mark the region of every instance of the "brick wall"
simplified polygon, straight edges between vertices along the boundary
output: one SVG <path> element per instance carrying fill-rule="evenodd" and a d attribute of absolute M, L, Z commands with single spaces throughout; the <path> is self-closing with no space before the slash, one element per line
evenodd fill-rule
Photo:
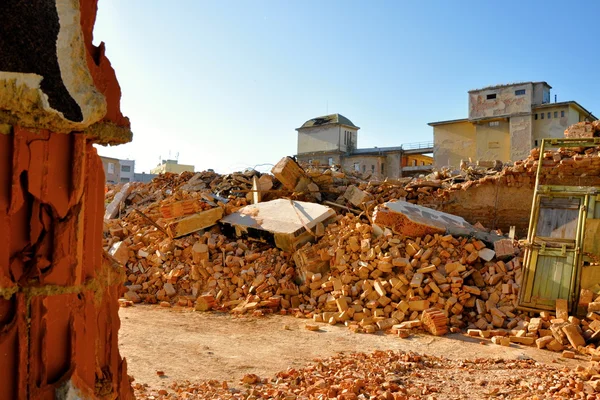
<path fill-rule="evenodd" d="M 0 136 L 0 253 L 0 400 L 57 398 L 59 388 L 69 381 L 88 398 L 98 398 L 104 395 L 126 399 L 132 397 L 125 361 L 121 359 L 118 349 L 118 304 L 124 273 L 103 255 L 102 240 L 104 175 L 101 161 L 92 145 L 83 134 L 55 134 L 42 130 L 30 131 L 14 126 L 14 133 Z"/>
<path fill-rule="evenodd" d="M 533 196 L 533 188 L 508 186 L 500 182 L 496 182 L 469 188 L 469 190 L 451 192 L 439 206 L 439 210 L 463 217 L 472 224 L 479 222 L 484 226 L 491 229 L 500 229 L 507 234 L 511 226 L 515 226 L 520 237 L 526 237 Z"/>

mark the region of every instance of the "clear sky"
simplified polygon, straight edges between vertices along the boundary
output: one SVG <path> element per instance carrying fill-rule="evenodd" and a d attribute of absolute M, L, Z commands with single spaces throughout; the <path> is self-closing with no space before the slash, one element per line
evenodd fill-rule
<path fill-rule="evenodd" d="M 600 115 L 599 2 L 531 1 L 307 1 L 100 0 L 94 42 L 104 41 L 122 89 L 122 111 L 131 119 L 134 142 L 116 147 L 99 147 L 100 155 L 136 159 L 136 172 L 148 171 L 162 159 L 179 157 L 179 163 L 196 165 L 196 170 L 214 169 L 218 172 L 230 172 L 265 163 L 276 163 L 282 156 L 296 154 L 296 128 L 310 118 L 331 113 L 341 113 L 360 127 L 358 147 L 395 146 L 409 142 L 432 140 L 432 129 L 427 122 L 467 117 L 467 90 L 494 84 L 527 81 L 548 81 L 559 101 L 576 100 L 595 115 Z"/>

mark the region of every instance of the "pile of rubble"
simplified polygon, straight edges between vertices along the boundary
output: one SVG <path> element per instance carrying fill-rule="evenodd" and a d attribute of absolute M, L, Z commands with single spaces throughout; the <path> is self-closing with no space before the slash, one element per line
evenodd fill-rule
<path fill-rule="evenodd" d="M 566 129 L 564 133 L 566 138 L 574 139 L 585 138 L 600 137 L 600 119 L 592 122 L 586 121 L 577 123 L 572 125 Z"/>
<path fill-rule="evenodd" d="M 506 319 L 515 318 L 516 295 L 521 278 L 519 258 L 506 262 L 491 262 L 495 253 L 480 240 L 456 237 L 451 235 L 429 234 L 413 239 L 394 234 L 389 230 L 377 237 L 371 224 L 361 222 L 357 217 L 347 215 L 328 225 L 324 237 L 315 244 L 300 249 L 295 256 L 299 274 L 306 280 L 300 287 L 303 303 L 299 310 L 312 315 L 315 322 L 344 323 L 354 331 L 372 333 L 379 330 L 401 330 L 419 327 L 425 321 L 424 328 L 433 333 L 442 334 L 447 332 L 422 316 L 432 308 L 444 310 L 446 317 L 443 324 L 462 329 L 479 318 L 491 326 L 502 327 Z M 508 240 L 510 258 L 515 256 L 512 241 Z"/>
<path fill-rule="evenodd" d="M 591 308 L 587 319 L 582 320 L 560 313 L 555 319 L 545 312 L 537 318 L 517 310 L 517 299 L 522 279 L 520 243 L 485 231 L 457 217 L 417 206 L 424 203 L 432 208 L 450 192 L 493 181 L 511 185 L 532 185 L 540 152 L 534 149 L 528 159 L 503 168 L 499 165 L 464 166 L 463 172 L 453 175 L 450 170 L 436 171 L 426 177 L 387 181 L 365 181 L 361 174 L 311 166 L 304 169 L 288 156 L 273 168 L 273 176 L 252 171 L 221 176 L 212 172 L 161 175 L 148 184 L 134 184 L 111 188 L 106 196 L 109 201 L 105 222 L 105 249 L 126 268 L 128 276 L 124 305 L 141 302 L 171 306 L 193 307 L 197 310 L 220 310 L 258 315 L 275 312 L 311 319 L 306 329 L 319 330 L 318 323 L 343 324 L 357 332 L 392 331 L 404 337 L 417 328 L 438 335 L 468 329 L 469 335 L 491 338 L 494 343 L 505 345 L 516 343 L 561 351 L 567 348 L 596 356 L 595 343 L 600 337 L 600 320 L 591 291 L 586 297 Z M 599 148 L 549 150 L 543 157 L 545 178 L 600 174 Z"/>
<path fill-rule="evenodd" d="M 344 354 L 326 359 L 319 360 L 301 369 L 290 369 L 277 373 L 272 379 L 262 378 L 254 374 L 245 375 L 241 381 L 242 388 L 230 387 L 227 382 L 211 381 L 197 383 L 175 382 L 168 389 L 150 390 L 144 385 L 133 383 L 137 399 L 170 399 L 175 398 L 198 399 L 280 399 L 333 398 L 351 400 L 370 398 L 383 399 L 418 399 L 466 398 L 473 399 L 496 397 L 516 399 L 561 398 L 596 399 L 600 383 L 598 379 L 600 368 L 596 365 L 571 371 L 537 363 L 532 360 L 509 360 L 481 359 L 453 361 L 443 358 L 409 353 L 389 351 L 377 351 L 371 354 L 358 353 Z"/>

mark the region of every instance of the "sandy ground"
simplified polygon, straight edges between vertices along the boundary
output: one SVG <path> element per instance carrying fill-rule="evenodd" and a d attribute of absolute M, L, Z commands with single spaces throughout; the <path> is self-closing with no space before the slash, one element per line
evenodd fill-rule
<path fill-rule="evenodd" d="M 333 326 L 323 324 L 320 332 L 310 332 L 303 327 L 309 321 L 287 316 L 272 316 L 259 318 L 234 316 L 218 313 L 204 313 L 150 306 L 136 306 L 120 309 L 121 325 L 119 337 L 121 354 L 127 359 L 129 374 L 134 376 L 136 383 L 148 384 L 153 389 L 167 388 L 174 381 L 188 380 L 194 382 L 214 379 L 229 382 L 231 386 L 237 386 L 244 375 L 250 373 L 263 377 L 270 377 L 289 368 L 301 368 L 314 359 L 332 356 L 341 352 L 370 352 L 376 350 L 401 350 L 458 360 L 479 358 L 532 359 L 559 367 L 563 365 L 574 366 L 588 363 L 584 359 L 568 360 L 560 358 L 560 354 L 525 346 L 513 345 L 508 348 L 495 345 L 486 340 L 484 345 L 480 344 L 481 340 L 458 334 L 436 337 L 423 334 L 401 339 L 393 335 L 378 334 L 372 335 L 353 333 L 341 325 Z M 163 371 L 165 375 L 159 378 L 156 371 Z"/>

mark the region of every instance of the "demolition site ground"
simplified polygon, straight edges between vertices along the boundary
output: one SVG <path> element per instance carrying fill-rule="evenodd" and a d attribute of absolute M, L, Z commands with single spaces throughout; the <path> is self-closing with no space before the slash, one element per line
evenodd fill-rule
<path fill-rule="evenodd" d="M 219 312 L 200 313 L 187 310 L 143 305 L 121 309 L 120 349 L 128 363 L 129 373 L 135 377 L 134 385 L 138 398 L 159 398 L 180 397 L 172 384 L 189 381 L 198 386 L 200 382 L 219 381 L 220 394 L 211 386 L 204 387 L 193 398 L 219 396 L 239 390 L 241 395 L 253 387 L 243 383 L 242 378 L 253 375 L 270 380 L 279 372 L 293 368 L 298 370 L 314 363 L 313 360 L 354 353 L 372 353 L 376 351 L 413 352 L 441 358 L 438 366 L 404 371 L 403 381 L 414 398 L 460 399 L 497 398 L 531 398 L 534 394 L 546 399 L 551 393 L 550 388 L 554 386 L 554 394 L 567 398 L 575 393 L 570 391 L 559 394 L 561 369 L 577 370 L 577 366 L 588 364 L 587 358 L 564 359 L 558 354 L 519 345 L 504 347 L 459 333 L 439 337 L 423 334 L 416 334 L 406 339 L 387 334 L 355 334 L 344 327 L 324 325 L 316 333 L 305 329 L 306 320 L 276 315 L 263 317 L 237 316 Z M 366 364 L 356 365 L 356 372 L 369 368 Z M 227 381 L 228 391 L 222 389 L 222 381 Z"/>
<path fill-rule="evenodd" d="M 486 229 L 480 216 L 447 205 L 488 198 L 492 187 L 496 214 L 518 214 L 517 232 L 526 229 L 528 209 L 513 209 L 514 201 L 501 205 L 498 198 L 531 189 L 533 177 L 541 161 L 543 182 L 559 182 L 569 174 L 581 184 L 595 187 L 600 166 L 600 147 L 541 152 L 535 148 L 527 160 L 491 170 L 470 167 L 448 178 L 449 171 L 437 171 L 428 176 L 383 182 L 328 167 L 302 166 L 285 156 L 269 175 L 251 171 L 222 176 L 211 172 L 161 175 L 148 184 L 118 185 L 107 190 L 103 246 L 125 281 L 121 300 L 120 350 L 126 361 L 138 399 L 184 398 L 367 399 L 523 398 L 600 398 L 600 286 L 589 281 L 580 289 L 576 305 L 558 297 L 552 310 L 533 312 L 517 307 L 523 284 L 527 242 L 499 229 Z M 558 217 L 550 228 L 559 233 L 571 226 Z M 594 246 L 590 246 L 588 265 L 597 267 Z M 600 132 L 600 123 L 594 123 L 589 132 Z"/>

